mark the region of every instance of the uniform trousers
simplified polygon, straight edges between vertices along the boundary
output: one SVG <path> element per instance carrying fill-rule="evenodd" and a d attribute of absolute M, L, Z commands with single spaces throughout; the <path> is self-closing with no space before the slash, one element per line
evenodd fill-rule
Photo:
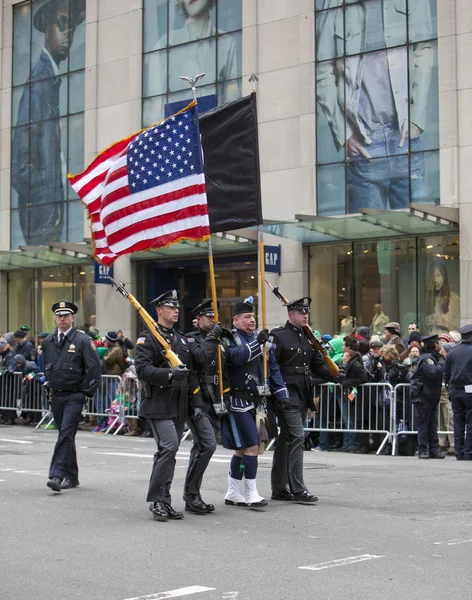
<path fill-rule="evenodd" d="M 190 455 L 184 490 L 188 494 L 199 494 L 204 473 L 217 446 L 214 429 L 209 415 L 205 413 L 201 413 L 197 418 L 189 418 L 187 423 L 192 433 L 193 439 L 193 444 Z"/>
<path fill-rule="evenodd" d="M 463 391 L 452 389 L 451 392 L 452 407 L 454 416 L 454 439 L 455 453 L 456 457 L 468 460 L 472 460 L 472 395 Z"/>
<path fill-rule="evenodd" d="M 58 437 L 54 450 L 49 472 L 49 477 L 57 477 L 61 479 L 67 477 L 74 481 L 78 481 L 78 468 L 76 451 L 75 438 L 85 398 L 85 395 L 81 392 L 52 392 L 52 411 L 55 423 L 59 430 Z"/>
<path fill-rule="evenodd" d="M 428 403 L 429 404 L 416 403 L 415 407 L 418 436 L 418 454 L 434 454 L 439 452 L 439 443 L 437 431 L 438 413 L 438 403 L 433 405 Z"/>
<path fill-rule="evenodd" d="M 289 488 L 292 493 L 304 492 L 307 489 L 304 483 L 303 474 L 304 428 L 304 423 L 306 416 L 305 410 L 293 405 L 289 405 L 280 409 L 276 413 L 280 430 L 274 453 L 271 475 L 271 486 L 273 491 L 278 492 Z"/>
<path fill-rule="evenodd" d="M 157 446 L 157 451 L 154 455 L 153 466 L 150 479 L 147 497 L 147 502 L 153 502 L 164 501 L 171 504 L 171 500 L 170 489 L 174 474 L 177 453 L 183 433 L 185 422 L 169 419 L 147 419 L 151 431 Z"/>

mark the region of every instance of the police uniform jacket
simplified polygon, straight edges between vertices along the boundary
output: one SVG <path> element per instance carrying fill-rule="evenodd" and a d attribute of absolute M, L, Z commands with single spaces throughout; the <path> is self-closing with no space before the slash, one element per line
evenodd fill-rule
<path fill-rule="evenodd" d="M 290 397 L 290 404 L 297 407 L 315 409 L 313 400 L 314 392 L 313 378 L 315 377 L 326 381 L 331 379 L 329 371 L 323 360 L 321 353 L 315 348 L 302 328 L 297 328 L 288 321 L 285 325 L 274 329 L 271 333 L 274 337 L 274 342 L 276 347 L 275 354 L 282 376 L 287 386 Z"/>
<path fill-rule="evenodd" d="M 254 401 L 260 401 L 258 386 L 263 385 L 263 353 L 261 345 L 257 342 L 257 333 L 249 334 L 235 328 L 229 341 L 228 352 L 228 364 L 231 387 L 231 410 L 245 412 L 254 408 Z M 272 397 L 277 401 L 286 402 L 290 397 L 276 360 L 274 345 L 267 351 L 268 363 L 268 381 Z"/>
<path fill-rule="evenodd" d="M 221 402 L 218 376 L 218 365 L 217 352 L 218 344 L 220 345 L 223 374 L 223 390 L 226 395 L 230 390 L 227 359 L 227 348 L 226 344 L 220 341 L 213 335 L 198 328 L 186 334 L 194 366 L 200 384 L 202 396 L 204 403 L 204 408 L 206 412 L 212 409 L 212 404 Z"/>
<path fill-rule="evenodd" d="M 421 392 L 416 402 L 425 405 L 435 405 L 439 403 L 441 391 L 445 361 L 441 357 L 438 362 L 435 357 L 430 353 L 423 353 L 419 358 L 416 369 L 412 375 L 412 379 L 416 379 L 423 384 Z"/>
<path fill-rule="evenodd" d="M 167 340 L 175 354 L 190 371 L 186 379 L 182 381 L 169 380 L 171 368 L 155 338 L 146 329 L 141 333 L 137 341 L 135 349 L 135 365 L 138 379 L 150 385 L 150 394 L 145 389 L 141 400 L 139 416 L 150 419 L 169 419 L 185 421 L 196 408 L 203 408 L 203 403 L 200 388 L 187 340 L 183 335 L 175 330 L 166 328 L 159 324 L 159 332 Z M 142 386 L 149 389 L 149 386 Z"/>
<path fill-rule="evenodd" d="M 88 397 L 92 397 L 100 384 L 101 370 L 99 357 L 93 341 L 84 333 L 72 327 L 64 339 L 63 346 L 59 348 L 59 335 L 57 329 L 45 339 L 42 346 L 44 370 L 48 388 L 54 391 L 82 392 Z"/>
<path fill-rule="evenodd" d="M 472 340 L 463 341 L 448 352 L 445 364 L 445 383 L 449 385 L 449 389 L 465 392 L 464 387 L 472 384 Z"/>

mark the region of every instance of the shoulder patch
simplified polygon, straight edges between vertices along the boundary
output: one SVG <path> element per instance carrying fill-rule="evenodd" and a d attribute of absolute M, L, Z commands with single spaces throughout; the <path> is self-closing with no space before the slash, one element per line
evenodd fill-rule
<path fill-rule="evenodd" d="M 195 342 L 195 338 L 191 337 L 187 337 L 187 342 L 191 343 L 194 342 Z"/>
<path fill-rule="evenodd" d="M 146 338 L 144 337 L 140 337 L 138 338 L 136 343 L 139 344 L 144 344 L 146 342 Z"/>
<path fill-rule="evenodd" d="M 94 340 L 90 340 L 90 344 L 92 348 L 96 351 L 97 351 L 97 349 L 93 341 Z"/>
<path fill-rule="evenodd" d="M 433 365 L 435 364 L 433 360 L 430 358 L 429 357 L 426 361 L 427 364 L 429 365 Z"/>

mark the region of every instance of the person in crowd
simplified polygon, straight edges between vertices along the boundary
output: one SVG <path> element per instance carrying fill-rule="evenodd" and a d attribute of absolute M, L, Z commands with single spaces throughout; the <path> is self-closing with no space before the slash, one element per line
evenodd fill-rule
<path fill-rule="evenodd" d="M 303 475 L 304 427 L 308 410 L 315 411 L 313 377 L 329 382 L 332 378 L 320 352 L 316 350 L 303 329 L 308 323 L 308 317 L 312 300 L 309 296 L 287 303 L 288 319 L 284 326 L 276 328 L 270 333 L 274 338 L 276 360 L 286 384 L 290 400 L 275 406 L 275 412 L 280 430 L 274 454 L 271 476 L 272 500 L 293 501 L 303 504 L 312 504 L 317 501 L 317 497 L 308 491 Z"/>
<path fill-rule="evenodd" d="M 12 347 L 5 336 L 0 339 L 0 386 L 2 390 L 1 404 L 5 406 L 11 406 L 11 409 L 5 409 L 0 412 L 0 418 L 2 423 L 9 425 L 14 425 L 16 416 L 15 395 L 14 377 L 12 374 L 14 370 L 14 352 Z"/>
<path fill-rule="evenodd" d="M 44 332 L 43 332 L 38 335 L 38 346 L 36 349 L 36 356 L 37 354 L 36 362 L 41 372 L 44 372 L 44 363 L 42 353 L 42 344 L 49 334 L 50 333 Z"/>
<path fill-rule="evenodd" d="M 118 330 L 117 333 L 118 338 L 118 342 L 120 346 L 123 351 L 125 359 L 126 361 L 129 357 L 129 351 L 133 350 L 134 348 L 134 344 L 129 339 L 125 337 L 122 330 Z"/>
<path fill-rule="evenodd" d="M 88 337 L 73 326 L 78 307 L 71 302 L 61 301 L 52 305 L 57 327 L 44 341 L 42 347 L 47 387 L 50 391 L 51 405 L 55 423 L 59 430 L 50 468 L 47 486 L 55 492 L 59 492 L 63 489 L 75 488 L 79 485 L 75 438 L 85 398 L 93 396 L 99 385 L 101 376 L 99 358 L 94 345 Z"/>
<path fill-rule="evenodd" d="M 15 373 L 21 373 L 22 377 L 20 397 L 20 405 L 22 409 L 21 417 L 23 418 L 23 424 L 27 425 L 37 423 L 39 419 L 41 404 L 41 397 L 42 393 L 41 382 L 37 376 L 39 372 L 39 367 L 35 361 L 27 361 L 23 355 L 17 353 L 13 359 Z"/>
<path fill-rule="evenodd" d="M 408 347 L 407 353 L 408 353 L 407 357 L 402 361 L 411 368 L 416 368 L 416 365 L 421 353 L 421 348 L 419 342 L 413 341 Z"/>
<path fill-rule="evenodd" d="M 268 343 L 270 338 L 267 328 L 256 333 L 256 325 L 255 308 L 251 297 L 242 302 L 236 303 L 233 308 L 233 327 L 228 348 L 228 363 L 231 386 L 231 397 L 229 411 L 222 419 L 222 427 L 223 447 L 235 450 L 231 460 L 228 478 L 228 488 L 225 497 L 225 504 L 236 506 L 240 505 L 258 507 L 267 505 L 267 501 L 258 493 L 256 481 L 259 449 L 259 435 L 256 423 L 256 406 L 264 403 L 268 396 L 272 395 L 274 403 L 290 403 L 288 391 L 277 364 L 273 345 L 268 348 L 267 356 L 268 366 L 268 390 L 265 384 L 263 374 L 263 345 Z"/>
<path fill-rule="evenodd" d="M 360 341 L 365 339 L 368 343 L 370 340 L 371 336 L 369 328 L 366 326 L 358 326 L 356 330 L 354 337 Z"/>
<path fill-rule="evenodd" d="M 178 322 L 180 304 L 177 290 L 169 290 L 153 300 L 151 304 L 155 306 L 159 332 L 182 363 L 172 367 L 152 334 L 146 328 L 138 337 L 135 348 L 135 368 L 143 390 L 139 415 L 147 420 L 157 446 L 148 489 L 147 500 L 154 519 L 159 521 L 178 520 L 183 518 L 183 513 L 174 510 L 171 503 L 171 486 L 174 475 L 176 456 L 186 421 L 190 414 L 195 422 L 202 420 L 203 414 L 203 401 L 187 339 L 173 327 Z M 199 514 L 208 513 L 208 509 L 204 510 L 205 503 L 189 498 L 185 506 L 186 510 Z M 214 432 L 209 424 L 209 436 Z"/>
<path fill-rule="evenodd" d="M 13 349 L 15 354 L 20 354 L 24 356 L 26 360 L 31 361 L 34 348 L 33 344 L 28 340 L 26 339 L 27 333 L 19 328 L 14 334 L 14 340 L 15 344 Z"/>
<path fill-rule="evenodd" d="M 439 341 L 437 335 L 422 337 L 422 353 L 418 361 L 417 366 L 410 381 L 410 402 L 414 403 L 418 435 L 418 459 L 436 458 L 441 459 L 445 458 L 445 454 L 440 451 L 437 431 L 438 413 L 438 407 L 440 399 L 445 360 L 439 354 Z"/>
<path fill-rule="evenodd" d="M 357 428 L 357 403 L 358 387 L 368 381 L 368 374 L 364 366 L 359 350 L 359 343 L 353 336 L 345 336 L 343 343 L 343 359 L 340 367 L 339 380 L 343 387 L 343 391 L 342 396 L 338 396 L 338 402 L 340 405 L 342 417 L 343 427 L 351 430 Z M 359 448 L 356 433 L 352 432 L 345 432 L 343 436 L 344 445 L 342 451 L 356 453 Z"/>
<path fill-rule="evenodd" d="M 387 345 L 393 345 L 396 349 L 400 356 L 405 351 L 405 347 L 402 340 L 400 336 L 400 326 L 398 322 L 390 322 L 385 326 L 384 331 L 384 340 Z"/>
<path fill-rule="evenodd" d="M 406 349 L 408 347 L 410 343 L 410 338 L 415 331 L 418 337 L 414 336 L 416 337 L 411 338 L 411 341 L 416 341 L 420 342 L 421 341 L 421 337 L 419 328 L 416 322 L 412 322 L 408 324 L 408 333 L 407 337 L 403 339 L 403 343 Z"/>
<path fill-rule="evenodd" d="M 374 315 L 370 327 L 370 334 L 373 335 L 378 334 L 382 332 L 385 326 L 390 320 L 388 316 L 383 313 L 383 309 L 382 304 L 378 303 L 374 305 Z"/>
<path fill-rule="evenodd" d="M 448 351 L 446 360 L 444 375 L 446 384 L 449 388 L 454 418 L 454 440 L 455 456 L 457 460 L 472 460 L 472 325 L 466 325 L 459 330 L 462 342 Z"/>
<path fill-rule="evenodd" d="M 439 407 L 439 428 L 440 432 L 448 431 L 448 434 L 440 433 L 439 436 L 440 451 L 444 451 L 448 454 L 455 456 L 453 423 L 454 419 L 450 397 L 450 393 L 446 385 L 443 377 Z M 447 361 L 447 354 L 456 346 L 449 334 L 444 334 L 439 337 L 440 348 L 439 352 L 443 359 Z M 451 341 L 445 341 L 448 337 Z"/>
<path fill-rule="evenodd" d="M 370 341 L 370 352 L 367 356 L 366 362 L 364 363 L 366 368 L 370 375 L 370 381 L 375 382 L 380 382 L 385 380 L 385 367 L 382 355 L 383 344 L 378 338 Z"/>

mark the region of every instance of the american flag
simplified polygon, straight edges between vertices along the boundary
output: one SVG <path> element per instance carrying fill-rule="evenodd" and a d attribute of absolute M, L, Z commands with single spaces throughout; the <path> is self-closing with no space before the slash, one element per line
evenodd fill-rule
<path fill-rule="evenodd" d="M 115 144 L 100 154 L 83 173 L 69 177 L 70 183 L 88 210 L 92 225 L 92 237 L 94 244 L 94 256 L 105 265 L 111 265 L 118 256 L 154 248 L 161 248 L 182 240 L 206 240 L 210 234 L 205 184 L 196 102 L 192 102 L 188 107 L 159 124 Z"/>

